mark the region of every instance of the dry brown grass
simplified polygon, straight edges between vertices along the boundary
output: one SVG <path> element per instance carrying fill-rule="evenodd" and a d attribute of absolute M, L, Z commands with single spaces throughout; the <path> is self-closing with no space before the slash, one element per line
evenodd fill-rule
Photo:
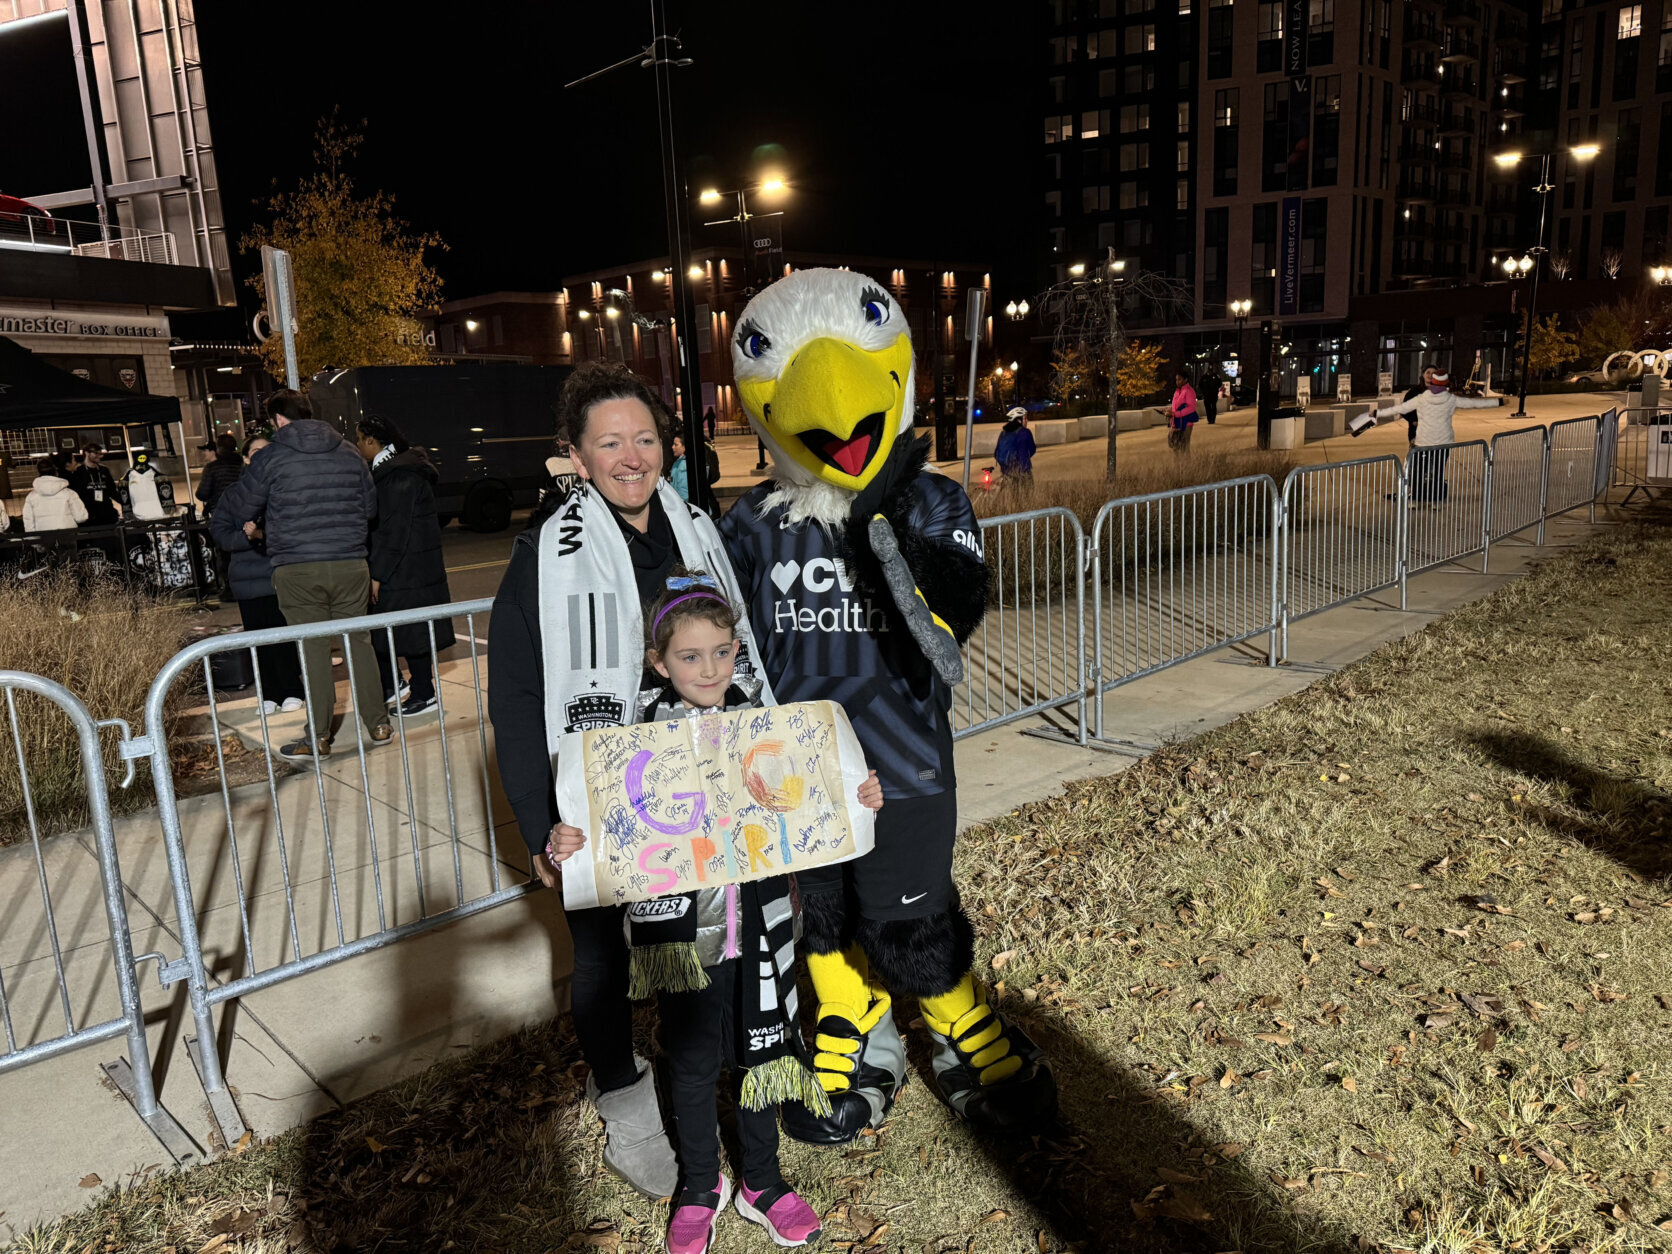
<path fill-rule="evenodd" d="M 37 674 L 64 685 L 85 703 L 95 719 L 124 718 L 139 732 L 147 688 L 164 663 L 178 650 L 186 623 L 179 608 L 111 582 L 89 582 L 64 574 L 0 582 L 0 667 Z M 54 703 L 33 694 L 19 693 L 15 698 L 17 729 L 22 738 L 34 805 L 43 834 L 80 827 L 88 821 L 79 744 L 73 724 Z M 28 823 L 10 718 L 0 710 L 0 845 L 27 838 Z M 116 756 L 117 732 L 102 733 L 113 806 L 125 810 L 147 803 L 151 796 L 145 770 L 139 771 L 132 789 L 116 789 L 125 769 Z M 188 685 L 177 685 L 173 709 L 185 703 Z"/>
<path fill-rule="evenodd" d="M 1672 610 L 1672 536 L 1664 522 L 1615 529 L 1502 591 L 1262 712 L 964 834 L 958 874 L 1000 1002 L 1052 1056 L 1063 1092 L 1061 1123 L 1043 1137 L 984 1140 L 955 1123 L 927 1090 L 920 1033 L 911 1033 L 916 1074 L 886 1126 L 846 1152 L 785 1145 L 784 1172 L 827 1218 L 826 1248 L 939 1254 L 1091 1250 L 1469 1254 L 1664 1250 L 1671 1199 L 1672 1074 L 1663 1045 L 1672 1026 L 1671 688 L 1662 662 Z M 667 1215 L 600 1172 L 597 1122 L 578 1099 L 566 1026 L 526 1032 L 221 1163 L 144 1182 L 18 1244 L 25 1250 L 199 1251 L 223 1231 L 243 1251 L 655 1249 Z M 772 1246 L 729 1216 L 718 1248 L 766 1253 Z"/>

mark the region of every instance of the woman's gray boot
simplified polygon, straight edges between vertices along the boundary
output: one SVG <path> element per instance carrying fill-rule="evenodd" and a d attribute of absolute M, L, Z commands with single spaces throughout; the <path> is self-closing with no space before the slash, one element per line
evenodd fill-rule
<path fill-rule="evenodd" d="M 662 1119 L 652 1069 L 644 1059 L 634 1055 L 639 1077 L 630 1087 L 600 1093 L 592 1074 L 586 1080 L 586 1092 L 606 1127 L 606 1142 L 603 1154 L 605 1164 L 640 1193 L 655 1200 L 676 1193 L 680 1179 L 676 1158 Z"/>

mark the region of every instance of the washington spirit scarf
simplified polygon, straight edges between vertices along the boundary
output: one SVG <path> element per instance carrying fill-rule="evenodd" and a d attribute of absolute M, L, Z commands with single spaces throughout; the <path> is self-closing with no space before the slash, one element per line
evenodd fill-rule
<path fill-rule="evenodd" d="M 608 505 L 594 489 L 583 483 L 542 527 L 539 536 L 539 606 L 544 672 L 547 747 L 555 762 L 559 740 L 565 733 L 621 725 L 632 721 L 645 663 L 643 614 L 627 543 Z M 661 481 L 657 489 L 684 565 L 711 573 L 740 612 L 745 606 L 713 521 L 684 502 L 668 482 Z M 759 653 L 745 617 L 736 628 L 742 643 L 736 669 L 741 682 L 760 685 L 765 703 L 773 701 L 764 676 L 754 668 Z"/>
<path fill-rule="evenodd" d="M 828 1098 L 812 1071 L 803 1033 L 799 1030 L 795 962 L 796 921 L 788 876 L 775 877 L 637 902 L 627 908 L 627 937 L 630 948 L 630 998 L 639 999 L 658 991 L 691 992 L 710 987 L 707 969 L 725 961 L 743 961 L 741 1011 L 735 1021 L 726 1007 L 724 1011 L 736 1036 L 736 1055 L 746 1070 L 740 1099 L 748 1109 L 761 1110 L 788 1100 L 799 1100 L 821 1115 L 830 1113 Z M 703 715 L 685 706 L 669 688 L 649 700 L 646 721 Z M 726 692 L 725 711 L 760 705 L 734 686 Z"/>

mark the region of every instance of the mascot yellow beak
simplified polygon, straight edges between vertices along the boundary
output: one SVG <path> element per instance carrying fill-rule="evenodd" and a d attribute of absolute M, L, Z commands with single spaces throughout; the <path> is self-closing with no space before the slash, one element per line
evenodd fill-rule
<path fill-rule="evenodd" d="M 742 403 L 775 438 L 777 446 L 819 480 L 853 491 L 863 489 L 877 473 L 899 434 L 912 362 L 910 336 L 903 333 L 887 348 L 870 352 L 835 336 L 815 339 L 802 346 L 775 378 L 739 382 Z"/>

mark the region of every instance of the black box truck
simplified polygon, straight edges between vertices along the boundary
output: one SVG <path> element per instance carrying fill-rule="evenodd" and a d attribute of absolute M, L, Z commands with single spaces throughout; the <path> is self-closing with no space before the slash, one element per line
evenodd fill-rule
<path fill-rule="evenodd" d="M 468 529 L 489 532 L 507 528 L 514 508 L 533 507 L 546 480 L 546 458 L 554 453 L 558 396 L 571 367 L 467 364 L 405 367 L 369 367 L 320 373 L 307 389 L 317 417 L 337 425 L 352 440 L 361 415 L 377 415 L 395 422 L 410 444 L 426 448 L 440 475 L 435 495 L 443 524 L 456 517 Z"/>

